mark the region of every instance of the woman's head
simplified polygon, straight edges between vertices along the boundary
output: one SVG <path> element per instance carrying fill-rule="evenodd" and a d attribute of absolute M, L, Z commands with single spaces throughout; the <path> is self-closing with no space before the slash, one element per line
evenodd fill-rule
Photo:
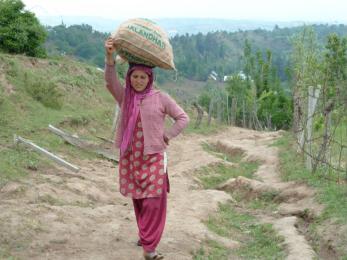
<path fill-rule="evenodd" d="M 147 86 L 149 81 L 149 75 L 143 71 L 141 70 L 134 70 L 130 75 L 130 82 L 131 86 L 135 91 L 140 92 L 141 92 L 146 89 Z"/>
<path fill-rule="evenodd" d="M 151 87 L 153 83 L 153 72 L 152 68 L 144 65 L 136 64 L 130 64 L 127 74 L 127 83 L 137 92 L 142 92 L 146 89 Z"/>

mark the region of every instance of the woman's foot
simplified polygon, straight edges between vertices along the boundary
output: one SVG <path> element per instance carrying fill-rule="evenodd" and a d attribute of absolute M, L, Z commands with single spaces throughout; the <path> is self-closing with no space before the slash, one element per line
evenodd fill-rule
<path fill-rule="evenodd" d="M 164 259 L 164 256 L 162 254 L 155 252 L 144 252 L 144 256 L 145 260 L 159 260 Z"/>

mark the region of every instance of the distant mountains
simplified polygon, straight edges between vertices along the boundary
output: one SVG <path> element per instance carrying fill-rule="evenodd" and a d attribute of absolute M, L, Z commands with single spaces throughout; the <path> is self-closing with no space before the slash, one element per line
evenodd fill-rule
<path fill-rule="evenodd" d="M 267 21 L 245 20 L 219 19 L 207 18 L 164 18 L 160 19 L 152 19 L 167 31 L 170 36 L 188 34 L 196 34 L 200 32 L 204 34 L 209 32 L 222 31 L 233 32 L 243 30 L 241 31 L 259 29 L 271 30 L 276 26 L 280 28 L 300 26 L 306 24 L 310 24 L 302 21 L 285 22 L 277 21 Z M 52 26 L 58 25 L 63 23 L 67 26 L 77 24 L 87 24 L 92 26 L 94 30 L 105 32 L 113 32 L 123 20 L 99 18 L 95 17 L 73 16 L 55 16 L 47 17 L 43 16 L 39 18 L 42 24 Z M 317 22 L 314 24 L 322 24 L 322 22 Z"/>

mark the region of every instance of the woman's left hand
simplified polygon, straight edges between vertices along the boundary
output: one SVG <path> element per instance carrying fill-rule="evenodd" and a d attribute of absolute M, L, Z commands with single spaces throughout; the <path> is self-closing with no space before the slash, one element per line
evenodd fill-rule
<path fill-rule="evenodd" d="M 169 138 L 168 137 L 164 135 L 163 138 L 164 141 L 166 145 L 169 145 Z"/>

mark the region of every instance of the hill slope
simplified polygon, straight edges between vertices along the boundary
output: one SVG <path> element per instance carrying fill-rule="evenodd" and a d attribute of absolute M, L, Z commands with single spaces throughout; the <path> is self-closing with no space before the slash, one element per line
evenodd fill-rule
<path fill-rule="evenodd" d="M 35 153 L 31 153 L 21 147 L 13 145 L 13 135 L 16 134 L 33 141 L 37 144 L 72 160 L 79 157 L 92 156 L 71 146 L 62 145 L 63 141 L 48 131 L 47 126 L 51 124 L 93 140 L 98 135 L 110 138 L 113 116 L 114 102 L 104 85 L 103 72 L 99 71 L 94 67 L 76 61 L 70 58 L 52 59 L 39 59 L 12 55 L 0 54 L 0 153 L 0 186 L 9 179 L 14 179 L 25 174 L 29 171 L 46 167 L 51 163 Z"/>

